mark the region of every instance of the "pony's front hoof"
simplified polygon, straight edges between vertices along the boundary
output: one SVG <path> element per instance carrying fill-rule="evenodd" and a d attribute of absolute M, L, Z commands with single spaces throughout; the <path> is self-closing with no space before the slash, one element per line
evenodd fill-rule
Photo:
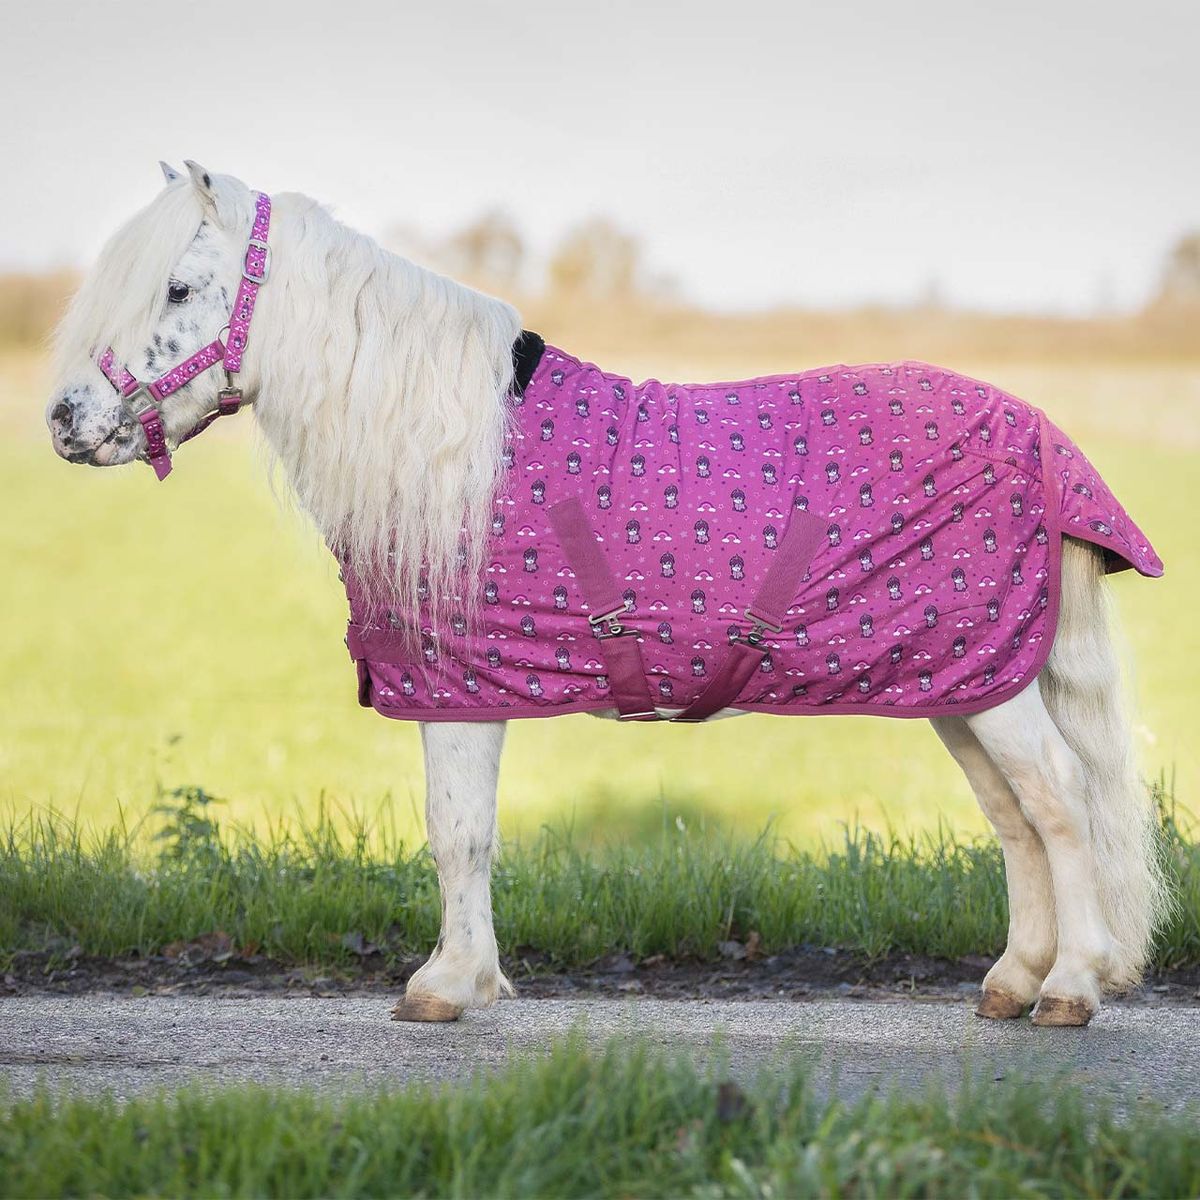
<path fill-rule="evenodd" d="M 1027 1004 L 1011 994 L 998 988 L 990 987 L 984 989 L 975 1011 L 978 1017 L 994 1020 L 1009 1020 L 1020 1018 L 1028 1008 Z"/>
<path fill-rule="evenodd" d="M 1033 1011 L 1032 1020 L 1033 1024 L 1046 1027 L 1086 1027 L 1097 1010 L 1081 998 L 1069 998 L 1044 995 L 1040 997 Z"/>
<path fill-rule="evenodd" d="M 398 1021 L 435 1023 L 446 1023 L 458 1020 L 464 1011 L 463 1007 L 429 995 L 418 994 L 403 996 L 391 1010 L 391 1020 Z"/>

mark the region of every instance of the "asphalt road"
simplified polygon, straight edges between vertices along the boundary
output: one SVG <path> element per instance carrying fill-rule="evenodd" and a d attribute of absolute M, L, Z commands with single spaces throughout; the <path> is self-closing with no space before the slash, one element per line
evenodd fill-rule
<path fill-rule="evenodd" d="M 27 1094 L 43 1079 L 53 1087 L 126 1096 L 195 1082 L 206 1087 L 245 1081 L 339 1089 L 460 1078 L 501 1065 L 515 1054 L 537 1053 L 582 1022 L 591 1041 L 635 1033 L 669 1049 L 687 1048 L 702 1059 L 711 1053 L 713 1036 L 720 1033 L 733 1074 L 742 1078 L 779 1065 L 792 1050 L 816 1059 L 818 1080 L 848 1096 L 878 1085 L 917 1086 L 936 1073 L 952 1084 L 967 1070 L 983 1072 L 985 1078 L 1064 1071 L 1096 1092 L 1148 1098 L 1172 1108 L 1200 1101 L 1200 1008 L 1108 1005 L 1087 1029 L 1037 1029 L 1025 1021 L 995 1023 L 974 1018 L 967 1001 L 765 1001 L 518 999 L 447 1025 L 398 1024 L 388 1020 L 389 996 L 231 998 L 90 994 L 77 996 L 31 995 L 0 999 L 0 1070 L 13 1096 Z"/>

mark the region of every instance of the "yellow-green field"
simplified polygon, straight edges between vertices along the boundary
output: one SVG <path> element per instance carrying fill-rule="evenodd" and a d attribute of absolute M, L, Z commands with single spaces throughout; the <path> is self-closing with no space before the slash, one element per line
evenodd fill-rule
<path fill-rule="evenodd" d="M 422 779 L 417 726 L 387 721 L 356 705 L 353 671 L 342 644 L 345 604 L 331 558 L 297 516 L 271 498 L 246 418 L 182 450 L 176 472 L 161 486 L 143 466 L 108 472 L 71 467 L 53 457 L 41 420 L 48 377 L 40 359 L 12 354 L 0 359 L 0 503 L 3 514 L 3 628 L 0 634 L 0 818 L 49 805 L 103 826 L 153 805 L 156 786 L 197 783 L 228 801 L 224 819 L 257 826 L 328 804 L 386 818 L 401 835 L 419 835 Z M 581 716 L 513 724 L 502 777 L 502 827 L 509 833 L 572 820 L 588 835 L 629 837 L 681 814 L 753 834 L 773 817 L 783 834 L 804 842 L 833 832 L 839 820 L 920 830 L 946 818 L 960 832 L 984 828 L 969 793 L 925 722 L 824 717 L 805 721 L 753 716 L 702 727 L 626 727 Z M 1136 669 L 1140 737 L 1147 772 L 1176 769 L 1180 801 L 1187 807 L 1200 775 L 1195 736 L 1200 705 L 1200 569 L 1195 496 L 1200 479 L 1200 366 L 1051 366 L 950 364 L 989 379 L 1045 408 L 1080 441 L 1167 560 L 1167 576 L 1153 583 L 1125 573 L 1114 583 Z M 644 353 L 610 365 L 678 379 L 757 374 L 787 362 L 651 362 Z"/>

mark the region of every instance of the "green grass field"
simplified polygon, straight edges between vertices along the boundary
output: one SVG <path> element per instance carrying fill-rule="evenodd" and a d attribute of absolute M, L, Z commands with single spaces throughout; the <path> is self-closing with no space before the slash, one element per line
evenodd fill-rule
<path fill-rule="evenodd" d="M 576 1037 L 490 1076 L 488 1086 L 427 1088 L 345 1097 L 244 1087 L 129 1101 L 40 1097 L 0 1106 L 0 1195 L 11 1197 L 106 1196 L 488 1196 L 905 1197 L 1195 1196 L 1200 1190 L 1200 1129 L 1193 1114 L 1166 1115 L 1132 1100 L 1121 1115 L 1089 1098 L 1075 1083 L 965 1077 L 952 1097 L 942 1085 L 844 1102 L 818 1097 L 804 1060 L 781 1058 L 780 1071 L 743 1087 L 724 1078 L 720 1064 L 704 1070 L 636 1043 L 615 1042 L 592 1052 Z"/>
<path fill-rule="evenodd" d="M 226 799 L 225 820 L 257 826 L 313 812 L 322 798 L 336 813 L 357 811 L 409 841 L 419 836 L 422 781 L 418 729 L 357 708 L 353 672 L 342 645 L 345 604 L 331 558 L 297 516 L 274 502 L 254 453 L 248 418 L 183 449 L 176 473 L 162 486 L 141 466 L 109 472 L 70 467 L 54 458 L 41 421 L 48 380 L 39 359 L 0 357 L 0 487 L 5 617 L 0 635 L 0 816 L 50 806 L 101 827 L 150 808 L 158 785 L 198 784 Z M 665 818 L 754 833 L 772 819 L 781 834 L 807 844 L 855 818 L 869 829 L 929 830 L 941 819 L 967 834 L 985 828 L 968 790 L 925 722 L 824 717 L 804 722 L 757 716 L 703 727 L 626 727 L 581 716 L 513 724 L 501 782 L 503 830 L 512 834 L 572 819 L 579 837 L 621 840 L 659 830 Z M 1175 770 L 1184 805 L 1200 783 L 1196 730 L 1200 625 L 1193 616 L 1200 583 L 1192 495 L 1200 464 L 1200 368 L 1193 366 L 1087 368 L 957 365 L 1005 386 L 1048 409 L 1079 438 L 1168 562 L 1167 577 L 1153 583 L 1125 574 L 1115 585 L 1137 671 L 1140 740 L 1148 773 Z M 704 363 L 659 364 L 659 375 L 705 376 Z M 753 374 L 779 364 L 744 363 Z"/>

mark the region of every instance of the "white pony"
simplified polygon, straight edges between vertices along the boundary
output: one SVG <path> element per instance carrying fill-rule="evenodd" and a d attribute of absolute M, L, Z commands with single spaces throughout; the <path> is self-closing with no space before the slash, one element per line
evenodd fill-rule
<path fill-rule="evenodd" d="M 385 568 L 393 603 L 410 610 L 425 583 L 435 606 L 463 577 L 478 578 L 502 457 L 520 318 L 510 306 L 419 268 L 342 225 L 304 195 L 271 197 L 271 273 L 254 310 L 253 328 L 236 381 L 300 500 L 329 544 L 341 547 L 351 567 L 366 574 Z M 936 732 L 964 771 L 1004 850 L 1010 913 L 1008 945 L 983 982 L 980 1016 L 1013 1019 L 1034 1005 L 1033 1021 L 1045 1025 L 1084 1025 L 1099 1009 L 1102 993 L 1136 983 L 1168 903 L 1157 865 L 1155 814 L 1136 772 L 1108 616 L 1101 555 L 1093 545 L 1068 539 L 1063 550 L 1060 620 L 1048 662 L 1036 680 L 1014 697 L 984 712 L 934 719 Z M 167 188 L 111 238 L 60 326 L 56 341 L 58 381 L 46 411 L 56 451 L 70 461 L 110 467 L 147 456 L 146 416 L 97 366 L 105 346 L 139 380 L 168 374 L 230 322 L 255 214 L 255 195 L 241 182 L 189 163 L 186 176 L 164 165 Z M 450 1020 L 513 992 L 499 965 L 489 898 L 498 770 L 505 726 L 500 721 L 424 723 L 427 829 L 442 892 L 443 922 L 436 949 L 411 979 L 393 1014 L 401 1020 Z M 219 372 L 202 371 L 155 406 L 170 443 L 185 436 L 217 403 Z"/>

